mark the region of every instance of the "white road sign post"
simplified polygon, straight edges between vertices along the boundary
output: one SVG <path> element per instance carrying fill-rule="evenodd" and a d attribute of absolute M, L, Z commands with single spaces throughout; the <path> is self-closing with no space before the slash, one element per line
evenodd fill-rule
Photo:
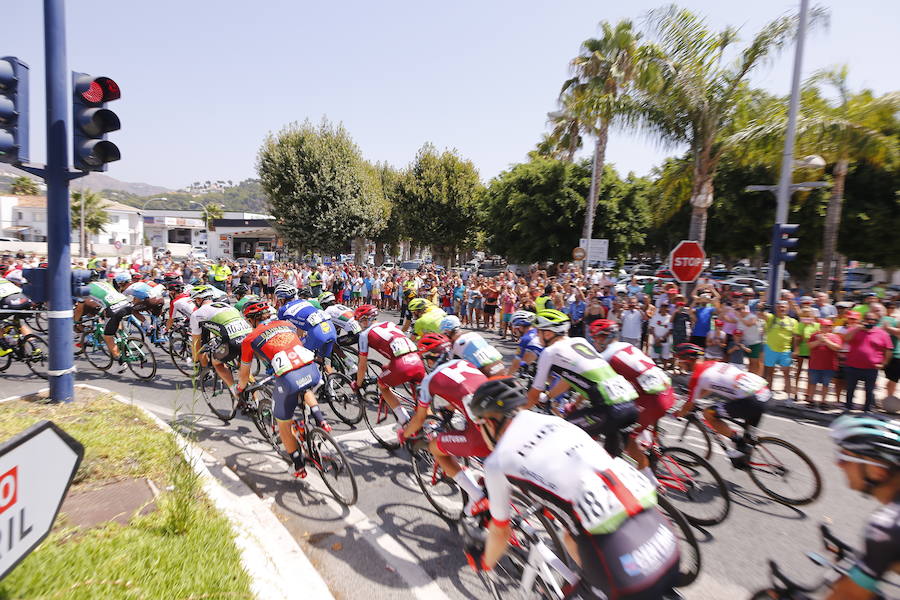
<path fill-rule="evenodd" d="M 46 538 L 51 529 L 61 505 L 84 454 L 84 447 L 51 421 L 41 421 L 0 445 L 0 580 L 4 577 Z"/>
<path fill-rule="evenodd" d="M 592 239 L 581 238 L 578 246 L 586 250 L 587 256 L 586 260 L 589 262 L 606 262 L 608 259 L 609 240 L 600 238 Z"/>

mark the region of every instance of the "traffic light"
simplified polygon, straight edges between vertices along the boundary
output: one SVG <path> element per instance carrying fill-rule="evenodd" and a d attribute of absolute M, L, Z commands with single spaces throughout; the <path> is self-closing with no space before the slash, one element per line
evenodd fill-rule
<path fill-rule="evenodd" d="M 778 256 L 780 261 L 793 261 L 797 256 L 797 252 L 791 251 L 792 248 L 796 248 L 799 242 L 799 238 L 789 237 L 796 233 L 799 228 L 799 224 L 775 224 L 774 238 L 773 242 L 777 245 Z"/>
<path fill-rule="evenodd" d="M 106 104 L 121 97 L 120 89 L 114 80 L 107 77 L 95 77 L 87 74 L 73 72 L 73 162 L 75 169 L 83 171 L 106 171 L 106 164 L 121 159 L 120 151 L 115 144 L 107 140 L 107 133 L 121 129 L 120 119 L 115 113 L 107 108 Z"/>
<path fill-rule="evenodd" d="M 28 132 L 28 81 L 29 67 L 17 58 L 8 56 L 0 59 L 0 163 L 19 164 L 28 162 L 29 139 Z"/>

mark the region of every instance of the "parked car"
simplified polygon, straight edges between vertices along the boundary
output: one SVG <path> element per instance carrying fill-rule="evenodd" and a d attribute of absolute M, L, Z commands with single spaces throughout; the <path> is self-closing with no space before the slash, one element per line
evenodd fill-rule
<path fill-rule="evenodd" d="M 381 268 L 387 269 L 391 269 L 395 268 L 395 262 L 389 260 L 382 263 Z"/>
<path fill-rule="evenodd" d="M 848 291 L 857 291 L 866 290 L 874 286 L 875 282 L 875 278 L 872 270 L 864 268 L 851 268 L 846 271 L 844 279 L 844 289 Z"/>
<path fill-rule="evenodd" d="M 723 280 L 731 278 L 736 275 L 733 271 L 726 269 L 714 269 L 709 272 L 709 277 L 715 280 Z"/>
<path fill-rule="evenodd" d="M 417 271 L 422 267 L 423 263 L 421 260 L 411 260 L 407 261 L 400 262 L 399 268 L 404 269 L 410 271 Z"/>
<path fill-rule="evenodd" d="M 719 285 L 729 284 L 733 288 L 741 288 L 750 287 L 759 292 L 765 292 L 769 287 L 768 282 L 760 279 L 749 277 L 734 277 L 717 282 Z"/>
<path fill-rule="evenodd" d="M 664 281 L 674 281 L 674 276 L 670 270 L 666 267 L 660 267 L 654 274 L 654 276 L 659 278 Z"/>

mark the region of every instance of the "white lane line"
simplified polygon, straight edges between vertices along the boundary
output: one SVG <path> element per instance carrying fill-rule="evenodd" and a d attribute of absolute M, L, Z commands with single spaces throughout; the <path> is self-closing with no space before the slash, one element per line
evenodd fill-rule
<path fill-rule="evenodd" d="M 354 431 L 337 436 L 333 436 L 336 442 L 342 443 L 346 441 L 365 440 L 377 443 L 375 439 L 371 434 L 367 428 Z M 388 424 L 375 428 L 375 429 L 379 436 L 383 437 L 389 433 L 395 426 L 395 424 Z"/>

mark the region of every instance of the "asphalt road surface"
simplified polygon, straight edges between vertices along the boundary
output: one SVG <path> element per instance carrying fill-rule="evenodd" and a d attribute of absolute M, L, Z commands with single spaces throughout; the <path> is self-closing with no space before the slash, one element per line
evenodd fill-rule
<path fill-rule="evenodd" d="M 79 383 L 87 383 L 113 390 L 195 436 L 196 441 L 226 465 L 263 498 L 305 550 L 337 598 L 396 599 L 487 598 L 485 590 L 465 562 L 458 531 L 431 508 L 413 480 L 406 451 L 389 452 L 376 445 L 362 422 L 354 429 L 331 417 L 333 433 L 349 455 L 359 486 L 359 501 L 348 510 L 334 501 L 315 471 L 302 481 L 295 481 L 246 417 L 238 417 L 226 426 L 212 416 L 199 395 L 195 398 L 189 383 L 172 365 L 168 356 L 158 352 L 159 375 L 150 383 L 137 383 L 130 373 L 100 373 L 81 358 L 77 360 Z M 696 583 L 682 591 L 688 599 L 746 598 L 769 582 L 767 558 L 774 559 L 801 581 L 814 582 L 821 572 L 805 556 L 806 551 L 821 551 L 817 524 L 824 522 L 847 541 L 858 547 L 865 519 L 875 506 L 874 501 L 846 488 L 842 474 L 833 463 L 833 447 L 823 426 L 767 415 L 761 425 L 763 431 L 792 441 L 814 459 L 824 479 L 823 491 L 816 503 L 798 508 L 781 505 L 763 495 L 745 473 L 734 470 L 718 451 L 711 461 L 731 486 L 732 508 L 728 519 L 720 525 L 695 530 L 702 547 L 703 573 Z M 33 392 L 47 386 L 16 362 L 6 373 L 0 373 L 0 397 Z M 508 357 L 514 346 L 492 334 L 485 334 Z M 302 597 L 303 581 L 297 581 L 298 597 Z"/>

